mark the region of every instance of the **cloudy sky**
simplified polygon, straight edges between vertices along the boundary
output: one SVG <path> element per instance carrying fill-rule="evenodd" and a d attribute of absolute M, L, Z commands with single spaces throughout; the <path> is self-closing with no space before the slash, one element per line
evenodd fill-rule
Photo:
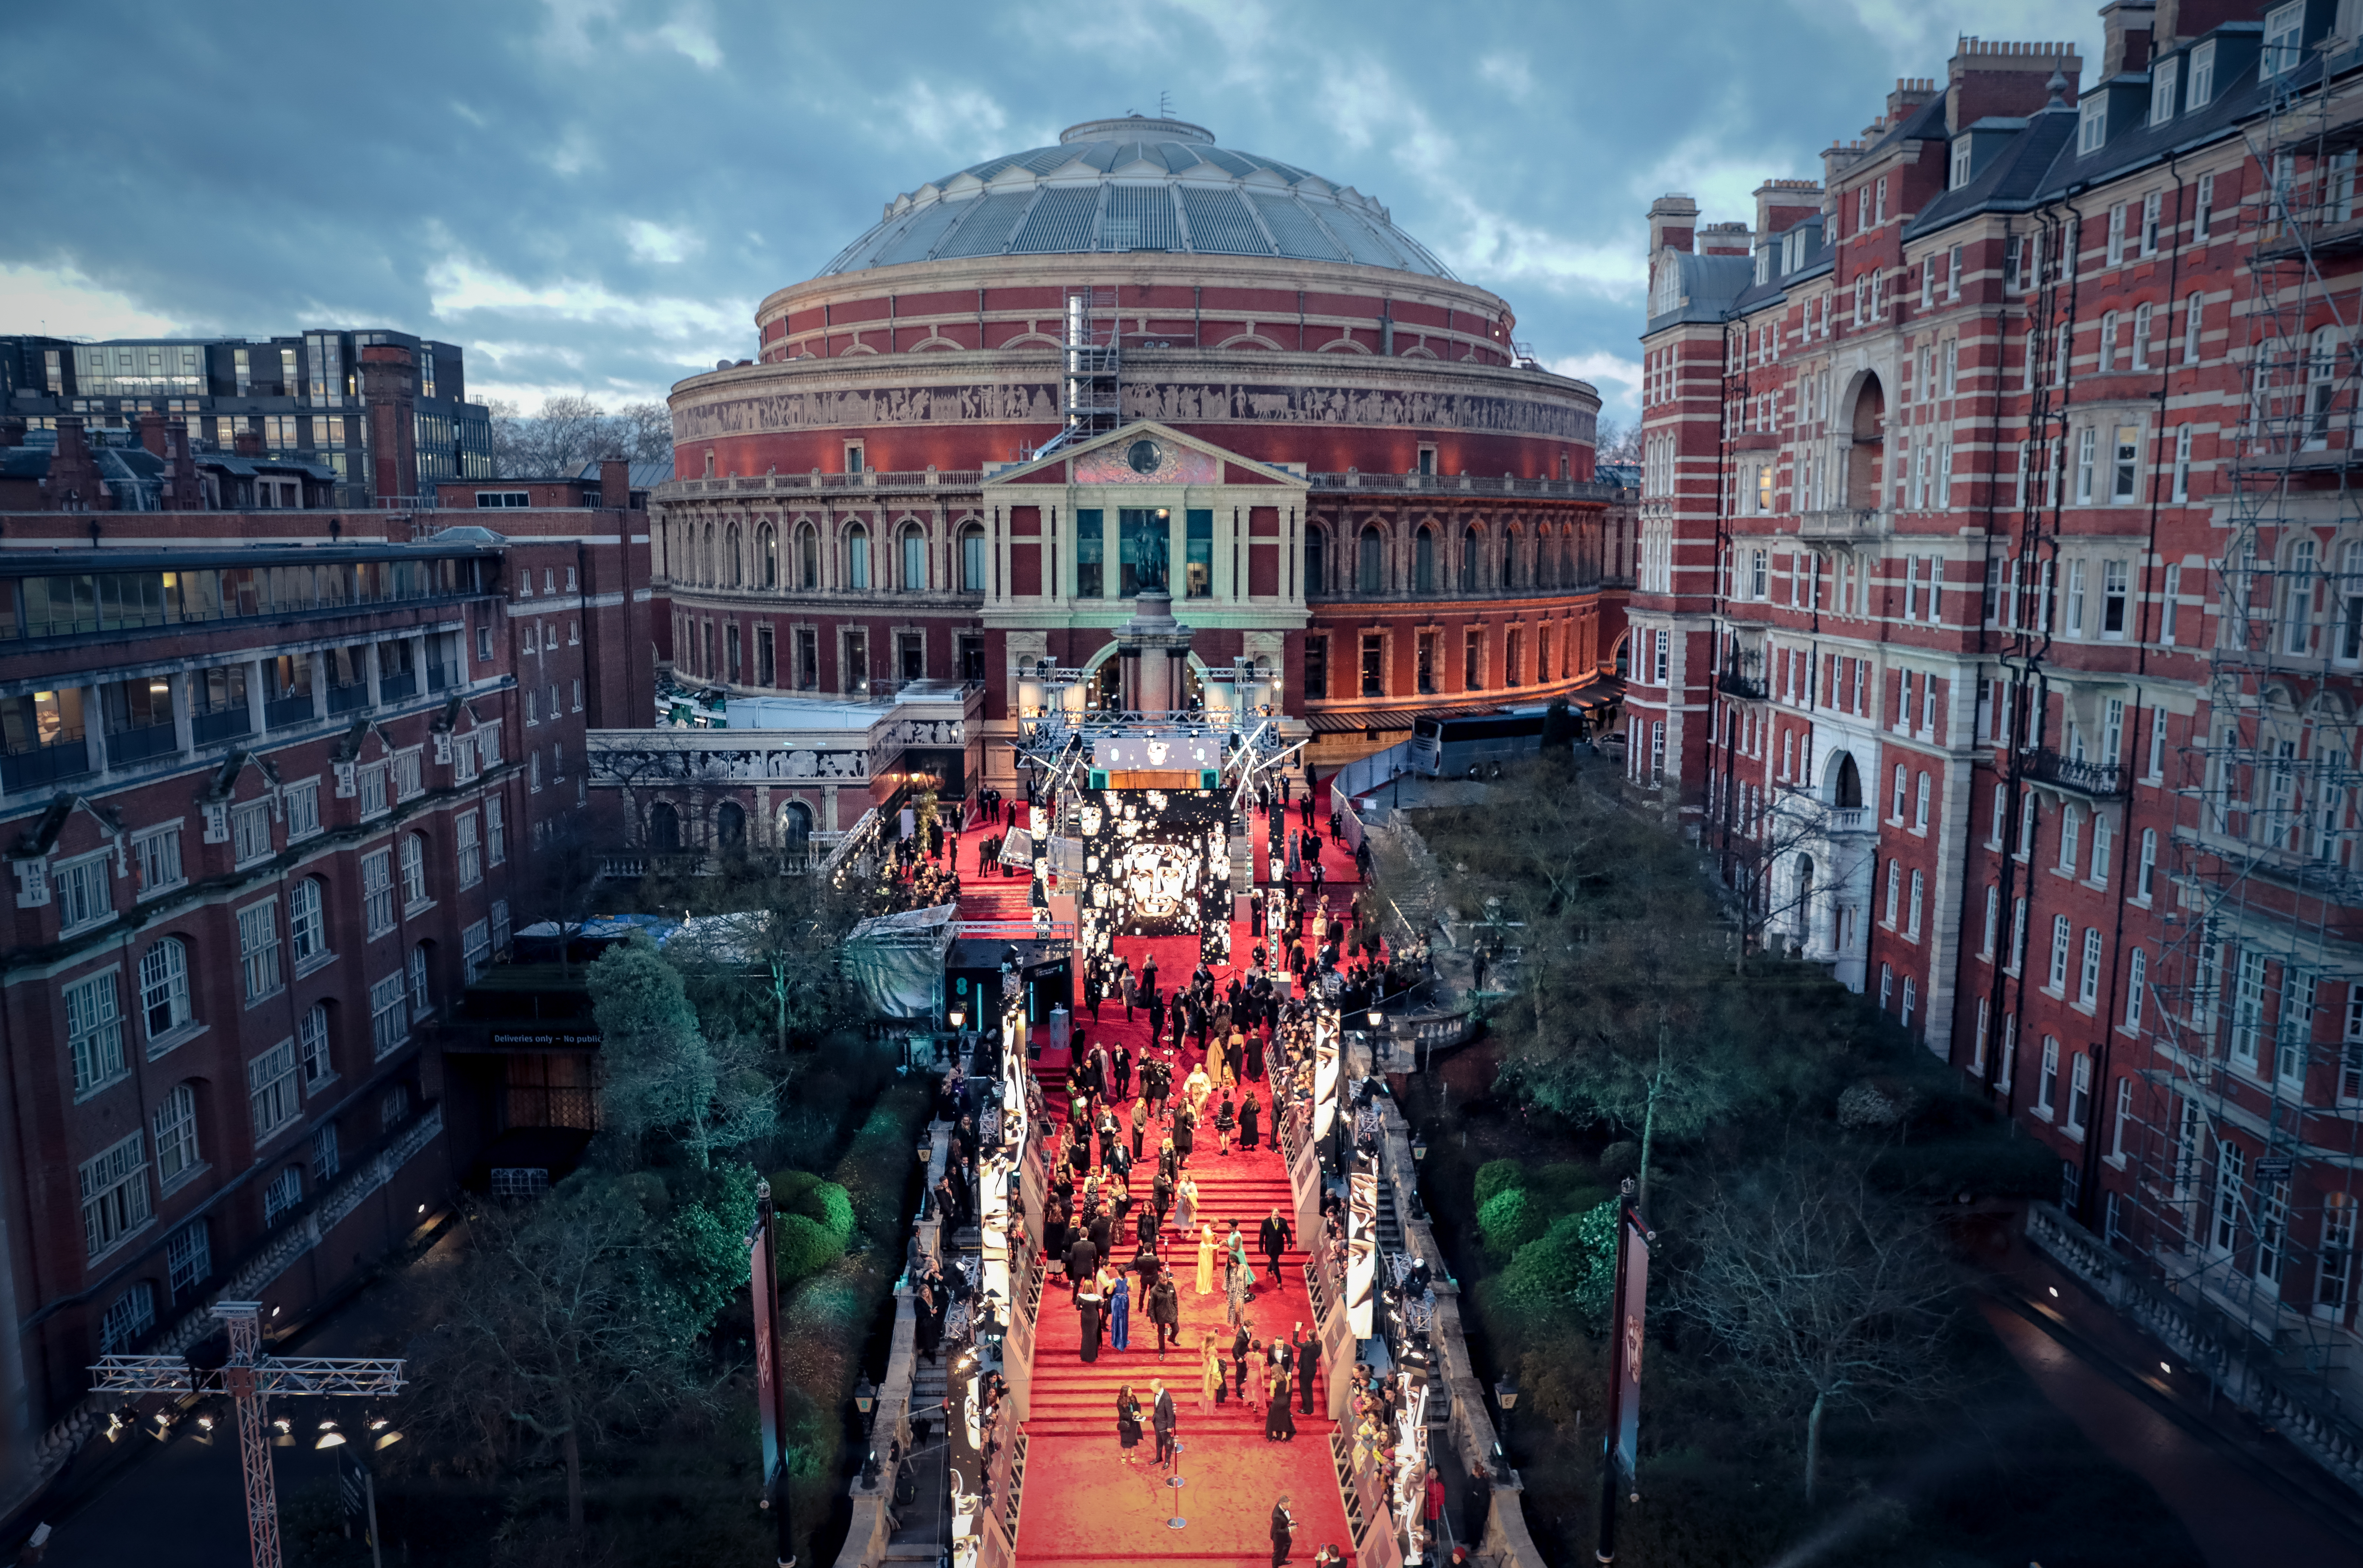
<path fill-rule="evenodd" d="M 1696 195 L 1709 218 L 1746 218 L 1762 177 L 1819 175 L 1818 149 L 1860 132 L 1900 75 L 1941 76 L 1955 36 L 2076 41 L 2097 62 L 2098 8 L 2088 0 L 1730 0 L 1446 6 L 1384 0 L 1123 0 L 1116 4 L 735 4 L 726 0 L 406 0 L 399 6 L 108 4 L 7 6 L 0 35 L 10 83 L 0 114 L 12 154 L 0 167 L 0 332 L 269 334 L 326 325 L 395 326 L 462 344 L 473 397 L 585 392 L 611 403 L 650 396 L 718 358 L 753 353 L 751 310 L 767 292 L 809 276 L 898 193 L 993 155 L 1050 144 L 1067 123 L 1170 104 L 1227 143 L 1304 166 L 1377 196 L 1460 276 L 1509 298 L 1537 356 L 1598 384 L 1615 416 L 1630 416 L 1647 202 L 1670 189 Z"/>

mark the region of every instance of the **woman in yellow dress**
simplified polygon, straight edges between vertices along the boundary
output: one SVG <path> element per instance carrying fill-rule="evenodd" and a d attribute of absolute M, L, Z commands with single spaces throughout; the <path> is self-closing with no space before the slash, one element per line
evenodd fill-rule
<path fill-rule="evenodd" d="M 1197 1264 L 1196 1291 L 1202 1295 L 1212 1293 L 1213 1285 L 1215 1243 L 1215 1233 L 1211 1221 L 1201 1225 Z"/>
<path fill-rule="evenodd" d="M 1218 1392 L 1224 1387 L 1224 1371 L 1215 1334 L 1210 1330 L 1202 1337 L 1202 1371 L 1201 1411 L 1211 1411 L 1216 1407 Z"/>

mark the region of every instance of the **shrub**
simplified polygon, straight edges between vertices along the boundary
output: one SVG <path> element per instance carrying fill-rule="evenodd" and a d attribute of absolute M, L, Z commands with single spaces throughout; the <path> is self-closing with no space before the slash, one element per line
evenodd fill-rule
<path fill-rule="evenodd" d="M 1477 1205 L 1481 1209 L 1492 1198 L 1503 1191 L 1525 1185 L 1524 1168 L 1519 1161 L 1513 1159 L 1497 1159 L 1487 1162 L 1479 1168 L 1475 1180 L 1475 1195 Z"/>
<path fill-rule="evenodd" d="M 1539 1203 L 1523 1187 L 1513 1187 L 1499 1193 L 1481 1208 L 1478 1218 L 1482 1243 L 1488 1255 L 1499 1262 L 1506 1262 L 1524 1246 L 1540 1237 L 1548 1228 L 1548 1218 Z"/>
<path fill-rule="evenodd" d="M 1611 1143 L 1603 1150 L 1599 1162 L 1600 1175 L 1613 1182 L 1619 1182 L 1625 1177 L 1637 1175 L 1640 1158 L 1640 1147 L 1637 1141 L 1625 1140 Z"/>
<path fill-rule="evenodd" d="M 790 1212 L 776 1219 L 778 1275 L 782 1286 L 791 1285 L 825 1270 L 845 1254 L 844 1240 L 831 1234 L 821 1222 L 802 1212 Z"/>

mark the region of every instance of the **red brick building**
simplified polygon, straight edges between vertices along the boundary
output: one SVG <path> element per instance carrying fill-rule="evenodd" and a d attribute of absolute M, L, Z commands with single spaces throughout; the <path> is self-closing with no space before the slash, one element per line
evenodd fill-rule
<path fill-rule="evenodd" d="M 2265 1408 L 2329 1385 L 2354 1397 L 2356 1171 L 2363 1148 L 2363 950 L 2355 845 L 2357 676 L 2363 647 L 2363 521 L 2355 500 L 2357 72 L 2352 6 L 2184 2 L 2107 6 L 2099 78 L 2085 85 L 2071 46 L 1963 41 L 1942 79 L 1902 81 L 1859 138 L 1829 149 L 1819 181 L 1768 181 L 1749 222 L 1704 225 L 1686 197 L 1653 206 L 1640 551 L 1629 703 L 1636 784 L 1670 793 L 1780 941 L 1825 964 L 1991 1095 L 2058 1156 L 2060 1211 L 2039 1210 L 2033 1228 L 2105 1290 Z"/>
<path fill-rule="evenodd" d="M 1137 117 L 1075 126 L 1054 146 L 993 160 L 900 197 L 817 277 L 779 291 L 757 310 L 760 356 L 682 382 L 673 392 L 678 479 L 656 494 L 655 572 L 671 599 L 668 653 L 678 674 L 743 694 L 881 695 L 915 679 L 982 681 L 989 737 L 1012 734 L 1008 671 L 1043 657 L 1115 677 L 1113 629 L 1128 616 L 1133 552 L 1151 518 L 1173 564 L 1176 614 L 1196 629 L 1190 681 L 1244 656 L 1281 675 L 1285 712 L 1310 726 L 1316 760 L 1343 760 L 1407 736 L 1414 716 L 1594 690 L 1619 629 L 1603 485 L 1592 482 L 1593 389 L 1537 369 L 1517 343 L 1509 303 L 1456 279 L 1369 197 L 1295 167 L 1221 147 L 1201 127 Z M 1140 466 L 1033 461 L 1044 445 L 1075 425 L 1104 432 L 1137 425 L 1157 454 Z M 1080 411 L 1061 381 L 1070 303 L 1079 299 L 1104 404 Z M 988 738 L 986 776 L 1009 783 L 1010 747 Z"/>
<path fill-rule="evenodd" d="M 161 487 L 167 510 L 13 511 L 0 516 L 0 823 L 7 924 L 0 953 L 0 1386 L 10 1394 L 0 1438 L 8 1496 L 50 1473 L 101 1419 L 83 1399 L 85 1364 L 105 1349 L 179 1349 L 209 1330 L 205 1305 L 221 1295 L 262 1299 L 274 1327 L 289 1326 L 442 1212 L 456 1173 L 495 1128 L 449 1095 L 437 1020 L 542 897 L 534 853 L 584 806 L 588 728 L 645 723 L 653 701 L 645 513 L 615 460 L 593 481 L 498 481 L 481 498 L 496 514 L 328 509 L 308 489 L 270 510 L 205 511 L 185 488 Z M 90 459 L 72 415 L 51 449 L 11 448 L 12 469 Z M 164 424 L 173 459 L 188 454 L 185 424 Z M 370 375 L 407 372 L 394 347 Z M 390 481 L 407 480 L 389 426 Z"/>

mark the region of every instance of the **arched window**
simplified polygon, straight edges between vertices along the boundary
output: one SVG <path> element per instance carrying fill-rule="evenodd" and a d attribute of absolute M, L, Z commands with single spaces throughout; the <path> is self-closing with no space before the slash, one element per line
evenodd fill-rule
<path fill-rule="evenodd" d="M 775 589 L 780 586 L 777 529 L 775 525 L 768 522 L 761 525 L 759 536 L 759 546 L 761 560 L 761 585 L 766 589 Z"/>
<path fill-rule="evenodd" d="M 1304 591 L 1307 595 L 1317 595 L 1326 591 L 1326 533 L 1322 527 L 1308 527 L 1306 534 Z"/>
<path fill-rule="evenodd" d="M 1431 527 L 1424 525 L 1417 531 L 1414 543 L 1414 591 L 1425 595 L 1436 591 L 1435 572 L 1435 533 Z"/>
<path fill-rule="evenodd" d="M 811 809 L 802 801 L 791 801 L 782 807 L 780 815 L 780 826 L 782 847 L 792 864 L 801 864 L 808 857 L 814 820 Z"/>
<path fill-rule="evenodd" d="M 813 525 L 806 524 L 798 530 L 796 539 L 798 585 L 803 591 L 811 591 L 819 589 L 818 546 L 817 532 Z"/>
<path fill-rule="evenodd" d="M 718 846 L 727 853 L 737 853 L 744 850 L 746 834 L 746 821 L 744 809 L 736 802 L 725 801 L 717 809 L 716 816 L 716 836 Z"/>
<path fill-rule="evenodd" d="M 185 944 L 177 937 L 165 937 L 150 946 L 140 961 L 141 1003 L 150 1041 L 157 1041 L 191 1021 L 191 1010 Z"/>
<path fill-rule="evenodd" d="M 1381 531 L 1375 526 L 1366 526 L 1359 536 L 1359 551 L 1358 591 L 1365 594 L 1377 594 L 1382 591 L 1384 543 Z"/>
<path fill-rule="evenodd" d="M 1505 589 L 1516 588 L 1519 584 L 1518 556 L 1521 536 L 1515 528 L 1505 531 L 1503 550 L 1501 585 Z"/>
<path fill-rule="evenodd" d="M 898 586 L 905 592 L 924 592 L 929 587 L 925 531 L 916 524 L 909 524 L 904 529 L 901 536 L 901 580 Z"/>
<path fill-rule="evenodd" d="M 1864 803 L 1860 775 L 1855 761 L 1849 754 L 1840 753 L 1837 761 L 1837 767 L 1833 779 L 1835 799 L 1834 804 L 1840 809 L 1850 810 L 1860 809 Z M 1833 777 L 1825 767 L 1825 777 Z"/>
<path fill-rule="evenodd" d="M 971 525 L 960 536 L 961 590 L 968 592 L 984 592 L 987 586 L 986 534 L 982 526 Z"/>
<path fill-rule="evenodd" d="M 411 950 L 405 966 L 411 1020 L 415 1023 L 427 1017 L 433 1010 L 430 985 L 433 943 L 422 941 Z"/>
<path fill-rule="evenodd" d="M 306 878 L 298 880 L 291 889 L 289 911 L 292 946 L 294 961 L 299 966 L 326 953 L 327 949 L 325 933 L 323 884 L 318 878 Z"/>
<path fill-rule="evenodd" d="M 426 840 L 424 834 L 413 833 L 404 837 L 401 847 L 401 868 L 403 893 L 405 905 L 414 905 L 425 900 L 427 895 L 425 867 L 426 862 Z"/>
<path fill-rule="evenodd" d="M 649 823 L 649 846 L 653 850 L 661 853 L 678 852 L 681 841 L 678 812 L 669 802 L 658 802 L 650 810 Z"/>
<path fill-rule="evenodd" d="M 871 587 L 869 541 L 865 526 L 857 523 L 849 526 L 846 534 L 847 587 L 857 591 L 866 591 Z"/>
<path fill-rule="evenodd" d="M 1460 566 L 1460 590 L 1465 592 L 1473 592 L 1478 589 L 1480 571 L 1480 554 L 1481 547 L 1481 537 L 1478 529 L 1472 525 L 1464 530 L 1462 553 Z"/>
<path fill-rule="evenodd" d="M 708 587 L 716 583 L 716 568 L 717 558 L 715 525 L 708 523 L 704 529 L 704 547 L 699 564 L 698 580 Z"/>
<path fill-rule="evenodd" d="M 735 588 L 743 586 L 743 557 L 740 528 L 734 523 L 727 526 L 724 536 L 724 560 L 725 580 L 728 586 Z"/>
<path fill-rule="evenodd" d="M 152 1116 L 157 1169 L 160 1187 L 169 1191 L 180 1177 L 199 1165 L 195 1095 L 193 1086 L 184 1082 L 167 1092 L 158 1103 Z"/>

